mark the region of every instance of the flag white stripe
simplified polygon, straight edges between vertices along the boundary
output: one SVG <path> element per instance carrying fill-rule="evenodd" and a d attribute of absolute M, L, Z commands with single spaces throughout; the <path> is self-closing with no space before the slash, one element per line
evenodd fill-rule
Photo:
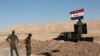
<path fill-rule="evenodd" d="M 71 17 L 83 16 L 84 14 L 84 12 L 79 12 L 81 13 L 71 14 L 70 13 Z"/>

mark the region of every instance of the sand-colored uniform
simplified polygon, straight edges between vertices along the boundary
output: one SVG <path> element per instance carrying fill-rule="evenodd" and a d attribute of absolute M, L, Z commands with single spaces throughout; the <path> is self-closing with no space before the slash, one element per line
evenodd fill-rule
<path fill-rule="evenodd" d="M 9 35 L 7 39 L 7 40 L 10 44 L 10 48 L 11 56 L 13 56 L 13 50 L 15 50 L 17 56 L 19 56 L 18 53 L 18 51 L 16 45 L 18 41 L 18 39 L 16 35 Z"/>

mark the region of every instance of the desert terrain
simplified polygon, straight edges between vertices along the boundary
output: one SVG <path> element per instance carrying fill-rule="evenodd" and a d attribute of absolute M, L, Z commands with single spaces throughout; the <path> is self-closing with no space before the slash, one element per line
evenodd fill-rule
<path fill-rule="evenodd" d="M 36 24 L 20 24 L 11 26 L 7 28 L 1 29 L 0 32 L 0 56 L 10 56 L 9 43 L 8 44 L 6 40 L 5 40 L 10 33 L 11 35 L 11 31 L 14 30 L 16 31 L 16 35 L 17 35 L 20 41 L 17 45 L 19 53 L 20 56 L 25 56 L 26 54 L 25 49 L 24 40 L 27 36 L 28 33 L 32 33 L 33 37 L 32 35 L 32 41 L 31 39 L 32 43 L 31 42 L 32 50 L 32 55 L 30 56 L 100 56 L 100 23 L 99 25 L 100 20 L 98 19 L 94 20 L 90 20 L 84 21 L 82 22 L 87 23 L 88 34 L 83 34 L 83 36 L 87 36 L 92 37 L 94 38 L 94 42 L 84 42 L 86 41 L 78 42 L 77 43 L 68 41 L 67 42 L 63 41 L 59 41 L 53 40 L 52 39 L 57 37 L 62 32 L 73 32 L 74 30 L 74 28 L 73 27 L 76 22 L 77 21 L 72 21 L 60 22 L 52 23 Z"/>

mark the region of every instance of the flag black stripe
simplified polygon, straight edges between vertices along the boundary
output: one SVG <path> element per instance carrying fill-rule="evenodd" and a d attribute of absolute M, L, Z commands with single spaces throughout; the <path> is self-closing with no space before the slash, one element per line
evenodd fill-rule
<path fill-rule="evenodd" d="M 83 19 L 83 16 L 80 16 L 76 17 L 71 17 L 71 20 L 82 19 Z"/>

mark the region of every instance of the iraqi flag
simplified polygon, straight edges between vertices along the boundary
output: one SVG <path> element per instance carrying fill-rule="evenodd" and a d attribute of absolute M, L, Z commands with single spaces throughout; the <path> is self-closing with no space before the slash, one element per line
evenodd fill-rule
<path fill-rule="evenodd" d="M 79 19 L 83 19 L 84 12 L 84 8 L 80 9 L 73 11 L 70 12 L 71 18 L 73 20 Z"/>

